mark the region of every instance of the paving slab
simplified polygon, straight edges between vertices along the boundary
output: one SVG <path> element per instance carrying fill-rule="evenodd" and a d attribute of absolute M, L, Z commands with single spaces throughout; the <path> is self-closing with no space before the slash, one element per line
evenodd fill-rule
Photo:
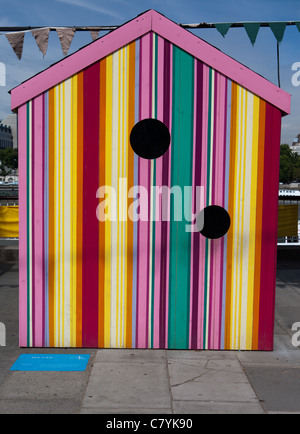
<path fill-rule="evenodd" d="M 141 413 L 147 408 L 152 409 L 164 409 L 171 412 L 171 405 L 168 375 L 165 357 L 162 356 L 163 352 L 131 350 L 116 351 L 106 350 L 99 350 L 95 361 L 88 386 L 83 403 L 82 412 L 86 413 L 103 412 L 114 410 L 126 409 Z M 148 352 L 151 362 L 147 363 L 146 359 Z M 121 353 L 121 360 L 118 360 L 117 353 Z"/>
<path fill-rule="evenodd" d="M 101 349 L 97 351 L 95 363 L 99 362 L 102 363 L 139 363 L 159 363 L 166 364 L 166 355 L 165 350 L 159 350 L 137 349 Z"/>
<path fill-rule="evenodd" d="M 290 336 L 286 334 L 282 334 L 274 336 L 274 351 L 240 351 L 236 354 L 243 367 L 248 366 L 285 366 L 300 367 L 300 350 L 292 345 Z"/>
<path fill-rule="evenodd" d="M 265 367 L 250 366 L 245 368 L 248 377 L 259 399 L 261 404 L 266 411 L 281 412 L 300 412 L 300 368 L 293 368 L 269 366 Z"/>
<path fill-rule="evenodd" d="M 187 414 L 191 415 L 196 414 L 265 414 L 260 404 L 253 403 L 221 402 L 216 402 L 214 401 L 210 402 L 188 401 L 173 401 L 174 414 Z"/>
<path fill-rule="evenodd" d="M 81 399 L 77 400 L 75 397 L 71 399 L 62 398 L 48 399 L 13 399 L 9 400 L 5 399 L 0 399 L 0 414 L 68 414 L 79 414 L 80 409 L 81 405 Z"/>
<path fill-rule="evenodd" d="M 127 407 L 119 408 L 98 408 L 100 407 L 93 408 L 89 407 L 87 408 L 83 408 L 82 407 L 81 414 L 130 414 L 134 415 L 139 414 L 149 414 L 156 415 L 173 414 L 173 413 L 170 407 L 164 408 L 152 408 L 148 407 L 144 408 L 137 408 L 133 407 L 131 408 Z"/>

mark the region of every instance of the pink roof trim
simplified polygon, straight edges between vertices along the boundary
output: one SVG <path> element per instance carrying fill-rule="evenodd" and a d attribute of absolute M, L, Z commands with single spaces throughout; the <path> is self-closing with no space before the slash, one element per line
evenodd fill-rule
<path fill-rule="evenodd" d="M 289 94 L 272 83 L 238 62 L 183 28 L 179 26 L 154 10 L 150 10 L 139 16 L 115 30 L 78 51 L 11 90 L 11 106 L 13 110 L 75 74 L 97 61 L 151 31 L 156 33 L 218 71 L 230 79 L 277 107 L 285 114 L 290 114 L 291 98 Z"/>

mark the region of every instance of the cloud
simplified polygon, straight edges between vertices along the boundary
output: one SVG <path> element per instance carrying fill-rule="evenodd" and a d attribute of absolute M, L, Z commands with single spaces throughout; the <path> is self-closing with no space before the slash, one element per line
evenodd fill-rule
<path fill-rule="evenodd" d="M 117 19 L 124 19 L 123 15 L 118 14 L 115 10 L 111 9 L 108 9 L 101 6 L 97 5 L 94 4 L 89 1 L 77 0 L 55 0 L 61 3 L 69 4 L 70 5 L 79 7 L 84 8 L 89 10 L 107 15 Z"/>

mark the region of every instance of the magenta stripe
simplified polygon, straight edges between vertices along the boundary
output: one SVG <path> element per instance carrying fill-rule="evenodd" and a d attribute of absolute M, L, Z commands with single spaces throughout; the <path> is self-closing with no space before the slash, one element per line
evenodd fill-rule
<path fill-rule="evenodd" d="M 194 117 L 194 145 L 193 168 L 193 212 L 197 212 L 196 207 L 198 198 L 196 198 L 197 188 L 201 186 L 201 164 L 202 142 L 202 130 L 203 126 L 202 122 L 203 112 L 203 91 L 202 87 L 203 83 L 203 65 L 200 61 L 195 61 L 195 104 Z M 200 239 L 201 235 L 197 232 L 193 232 L 191 238 L 192 242 L 191 247 L 192 258 L 191 263 L 191 283 L 190 312 L 191 316 L 190 333 L 190 348 L 197 349 L 198 300 L 199 298 L 199 253 Z"/>
<path fill-rule="evenodd" d="M 160 322 L 159 326 L 160 332 L 159 342 L 160 348 L 167 348 L 168 337 L 167 330 L 167 317 L 168 313 L 167 296 L 169 276 L 168 269 L 168 261 L 169 255 L 168 251 L 169 241 L 169 224 L 166 220 L 162 222 L 161 241 L 161 281 L 160 304 Z M 171 103 L 171 45 L 166 41 L 164 41 L 164 79 L 163 102 L 163 122 L 171 132 L 171 124 L 170 119 L 171 115 L 170 111 Z M 168 151 L 163 155 L 162 170 L 162 185 L 170 186 L 170 173 L 169 166 L 170 168 L 171 150 L 172 144 L 171 144 Z M 164 206 L 169 208 L 170 204 Z"/>
<path fill-rule="evenodd" d="M 19 159 L 19 344 L 21 348 L 27 346 L 27 188 L 26 190 L 27 183 L 26 179 L 27 175 L 27 106 L 23 105 L 18 110 L 18 137 L 19 143 L 18 147 Z"/>
<path fill-rule="evenodd" d="M 98 62 L 84 71 L 84 135 L 83 158 L 83 188 L 84 206 L 83 208 L 82 263 L 82 343 L 83 347 L 98 347 L 98 259 L 99 251 L 98 240 L 99 224 L 95 212 L 98 204 L 96 196 L 96 192 L 99 187 L 99 112 L 100 68 Z"/>
<path fill-rule="evenodd" d="M 31 322 L 32 342 L 32 346 L 35 346 L 35 216 L 35 167 L 35 111 L 35 101 L 33 98 L 31 106 L 31 120 L 32 118 L 31 127 L 31 138 L 32 136 L 31 145 L 31 176 L 32 180 L 31 191 L 31 211 L 30 209 L 32 219 L 31 224 L 31 250 L 30 254 L 31 258 L 31 268 L 32 272 L 31 276 L 31 289 L 32 293 L 31 304 L 31 316 L 32 320 Z"/>

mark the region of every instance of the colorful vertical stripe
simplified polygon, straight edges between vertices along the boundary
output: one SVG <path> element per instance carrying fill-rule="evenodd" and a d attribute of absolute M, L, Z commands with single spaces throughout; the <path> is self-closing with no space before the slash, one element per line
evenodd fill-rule
<path fill-rule="evenodd" d="M 20 231 L 20 346 L 69 347 L 272 350 L 275 282 L 278 167 L 281 113 L 273 106 L 156 34 L 150 32 L 76 74 L 20 108 L 19 114 L 21 170 Z M 157 118 L 167 126 L 171 135 L 171 146 L 164 156 L 152 161 L 145 160 L 134 154 L 128 139 L 135 123 L 146 118 Z M 216 240 L 210 240 L 187 228 L 193 221 L 199 202 L 202 206 L 219 205 L 226 209 L 231 217 L 231 226 L 226 236 Z"/>

